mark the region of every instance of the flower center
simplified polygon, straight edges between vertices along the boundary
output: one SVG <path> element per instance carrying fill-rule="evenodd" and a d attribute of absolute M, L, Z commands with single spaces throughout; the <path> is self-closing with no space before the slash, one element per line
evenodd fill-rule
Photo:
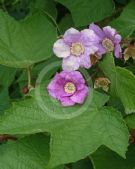
<path fill-rule="evenodd" d="M 71 94 L 75 93 L 76 89 L 75 85 L 71 82 L 67 82 L 64 87 L 65 92 L 69 94 Z"/>
<path fill-rule="evenodd" d="M 106 38 L 105 38 L 102 42 L 103 47 L 108 51 L 113 51 L 114 49 L 114 44 L 113 43 L 110 39 Z"/>
<path fill-rule="evenodd" d="M 71 49 L 69 50 L 71 50 L 71 54 L 76 55 L 74 56 L 79 56 L 84 53 L 84 46 L 80 43 L 72 43 Z"/>

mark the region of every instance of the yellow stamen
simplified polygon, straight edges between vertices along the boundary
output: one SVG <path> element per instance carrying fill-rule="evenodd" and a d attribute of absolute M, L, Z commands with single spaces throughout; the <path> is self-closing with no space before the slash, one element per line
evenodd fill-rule
<path fill-rule="evenodd" d="M 102 41 L 103 48 L 104 47 L 109 53 L 109 51 L 113 51 L 114 49 L 114 45 L 112 41 L 110 39 L 106 38 Z"/>
<path fill-rule="evenodd" d="M 71 54 L 76 55 L 74 56 L 79 56 L 84 53 L 84 49 L 85 50 L 83 45 L 80 43 L 73 43 L 71 47 Z"/>
<path fill-rule="evenodd" d="M 75 85 L 71 82 L 67 82 L 64 87 L 65 92 L 69 94 L 71 94 L 75 93 L 76 89 Z"/>

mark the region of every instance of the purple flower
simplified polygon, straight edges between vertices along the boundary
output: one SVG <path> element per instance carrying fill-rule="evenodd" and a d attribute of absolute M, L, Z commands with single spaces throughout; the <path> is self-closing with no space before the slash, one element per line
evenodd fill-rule
<path fill-rule="evenodd" d="M 98 26 L 94 24 L 91 24 L 89 28 L 91 30 L 93 30 L 98 37 L 98 38 L 95 39 L 95 46 L 98 47 L 98 52 L 96 53 L 100 56 L 103 56 L 101 55 L 111 51 L 115 51 L 114 52 L 116 58 L 121 58 L 122 56 L 120 44 L 121 40 L 121 36 L 117 33 L 115 29 L 110 27 L 111 26 L 107 26 L 102 29 Z"/>
<path fill-rule="evenodd" d="M 77 103 L 80 104 L 82 104 L 83 103 L 85 99 L 88 94 L 89 89 L 88 88 L 85 83 L 85 81 L 83 77 L 80 72 L 76 71 L 63 71 L 61 72 L 56 74 L 53 80 L 49 83 L 48 87 L 48 91 L 51 96 L 60 101 L 63 106 L 71 106 Z"/>
<path fill-rule="evenodd" d="M 63 58 L 63 65 L 62 63 L 63 70 L 70 71 L 79 69 L 79 67 L 90 68 L 91 65 L 90 60 L 90 54 L 94 54 L 98 49 L 97 47 L 93 45 L 93 40 L 95 41 L 96 37 L 97 39 L 98 37 L 94 32 L 94 31 L 89 29 L 85 29 L 80 32 L 77 30 L 73 28 L 71 28 L 67 30 L 63 36 L 63 38 L 58 40 L 54 43 L 53 50 L 57 57 Z"/>

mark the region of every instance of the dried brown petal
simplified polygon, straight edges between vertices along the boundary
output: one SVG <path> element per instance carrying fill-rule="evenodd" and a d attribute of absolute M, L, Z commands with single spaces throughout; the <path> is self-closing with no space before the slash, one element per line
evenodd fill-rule
<path fill-rule="evenodd" d="M 133 58 L 135 61 L 135 46 L 129 46 L 129 47 L 125 49 L 124 54 L 124 59 L 126 62 L 129 58 Z"/>
<path fill-rule="evenodd" d="M 94 84 L 94 88 L 102 88 L 103 90 L 107 92 L 109 90 L 109 86 L 111 82 L 110 81 L 108 78 L 102 77 L 100 77 L 96 79 Z"/>
<path fill-rule="evenodd" d="M 97 56 L 93 54 L 94 55 L 90 55 L 90 57 L 91 65 L 95 65 L 98 61 L 98 57 Z"/>

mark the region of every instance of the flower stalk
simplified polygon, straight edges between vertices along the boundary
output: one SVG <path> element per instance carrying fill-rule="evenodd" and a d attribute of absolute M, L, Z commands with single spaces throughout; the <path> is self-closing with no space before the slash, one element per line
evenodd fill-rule
<path fill-rule="evenodd" d="M 33 88 L 32 83 L 32 72 L 31 67 L 30 65 L 27 69 L 28 77 L 28 89 L 31 90 L 29 89 Z"/>

